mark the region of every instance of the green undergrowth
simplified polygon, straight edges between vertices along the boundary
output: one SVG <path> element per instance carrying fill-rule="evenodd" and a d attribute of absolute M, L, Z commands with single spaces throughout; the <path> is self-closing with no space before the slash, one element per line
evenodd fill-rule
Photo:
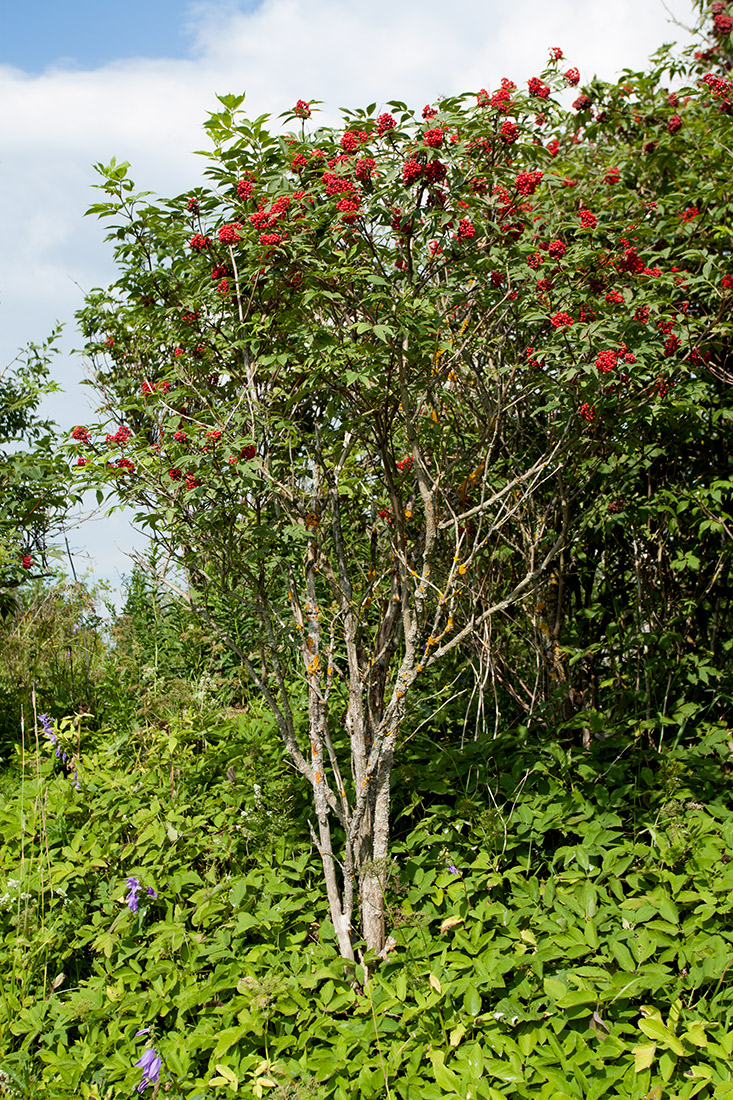
<path fill-rule="evenodd" d="M 406 747 L 396 778 L 395 842 L 388 897 L 391 937 L 385 959 L 365 959 L 372 979 L 346 974 L 327 918 L 317 854 L 311 848 L 300 787 L 279 762 L 268 720 L 251 713 L 203 722 L 183 719 L 170 730 L 139 730 L 96 745 L 70 726 L 62 735 L 76 751 L 79 790 L 50 749 L 41 744 L 4 774 L 0 866 L 0 1096 L 129 1098 L 142 1074 L 134 1065 L 151 1043 L 163 1060 L 159 1093 L 188 1099 L 235 1096 L 296 1100 L 484 1098 L 732 1097 L 733 1013 L 733 818 L 727 793 L 728 734 L 705 729 L 694 746 L 657 756 L 637 743 L 597 742 L 586 753 L 519 737 L 470 744 L 460 753 L 445 741 Z M 142 888 L 137 914 L 124 903 L 131 875 Z"/>

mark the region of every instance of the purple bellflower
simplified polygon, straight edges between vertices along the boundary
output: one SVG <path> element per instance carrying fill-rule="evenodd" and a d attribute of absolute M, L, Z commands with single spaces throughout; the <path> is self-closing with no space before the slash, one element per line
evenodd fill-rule
<path fill-rule="evenodd" d="M 137 1091 L 142 1094 L 149 1084 L 154 1084 L 158 1082 L 162 1061 L 161 1057 L 155 1052 L 153 1047 L 147 1049 L 134 1066 L 142 1068 L 142 1076 L 141 1080 L 137 1086 Z"/>
<path fill-rule="evenodd" d="M 49 740 L 51 745 L 56 745 L 57 741 L 57 737 L 53 727 L 52 719 L 45 713 L 38 716 L 42 726 L 45 735 Z"/>
<path fill-rule="evenodd" d="M 141 887 L 139 880 L 136 877 L 132 876 L 125 881 L 129 891 L 125 899 L 127 905 L 133 915 L 137 913 L 138 907 L 138 898 Z"/>

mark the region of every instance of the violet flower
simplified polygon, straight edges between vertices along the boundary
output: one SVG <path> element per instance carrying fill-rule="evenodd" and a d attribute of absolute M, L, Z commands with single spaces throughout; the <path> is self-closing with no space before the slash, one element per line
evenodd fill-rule
<path fill-rule="evenodd" d="M 460 873 L 458 868 L 452 863 L 448 865 L 448 870 L 451 874 L 455 875 L 457 875 Z"/>
<path fill-rule="evenodd" d="M 136 877 L 132 876 L 125 881 L 129 891 L 125 899 L 127 905 L 133 915 L 137 913 L 138 907 L 138 897 L 141 887 L 139 880 Z"/>
<path fill-rule="evenodd" d="M 140 1093 L 144 1092 L 148 1085 L 157 1083 L 162 1065 L 162 1060 L 152 1047 L 147 1049 L 134 1066 L 142 1068 L 142 1076 L 141 1080 L 137 1086 L 137 1091 Z"/>
<path fill-rule="evenodd" d="M 138 878 L 134 876 L 130 876 L 126 881 L 128 892 L 125 901 L 129 908 L 132 914 L 136 914 L 139 906 L 139 896 L 142 890 L 145 889 L 145 894 L 153 899 L 158 898 L 158 894 L 152 886 L 144 888 Z"/>
<path fill-rule="evenodd" d="M 57 737 L 53 727 L 52 719 L 45 713 L 38 716 L 42 726 L 45 735 L 49 740 L 51 745 L 56 745 L 57 741 Z"/>

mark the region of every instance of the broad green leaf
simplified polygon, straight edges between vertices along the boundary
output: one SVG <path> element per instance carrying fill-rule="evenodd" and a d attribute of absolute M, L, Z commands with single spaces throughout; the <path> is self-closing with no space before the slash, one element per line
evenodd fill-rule
<path fill-rule="evenodd" d="M 644 1044 L 638 1044 L 633 1048 L 634 1056 L 634 1066 L 636 1074 L 650 1067 L 654 1060 L 657 1048 L 655 1043 L 646 1043 Z"/>

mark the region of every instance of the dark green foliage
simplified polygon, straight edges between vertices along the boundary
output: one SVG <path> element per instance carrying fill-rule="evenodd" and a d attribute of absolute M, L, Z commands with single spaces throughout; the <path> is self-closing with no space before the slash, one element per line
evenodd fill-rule
<path fill-rule="evenodd" d="M 42 397 L 58 388 L 50 378 L 49 362 L 55 350 L 54 343 L 60 332 L 58 328 L 43 345 L 30 344 L 10 365 L 0 367 L 0 620 L 17 609 L 16 594 L 18 589 L 31 578 L 47 575 L 50 541 L 59 531 L 70 504 L 77 496 L 70 491 L 68 466 L 56 447 L 55 425 L 40 415 L 38 409 Z"/>
<path fill-rule="evenodd" d="M 106 725 L 135 721 L 163 724 L 172 716 L 179 716 L 187 709 L 200 712 L 210 703 L 243 703 L 243 696 L 230 651 L 179 601 L 157 586 L 152 578 L 157 561 L 152 555 L 145 566 L 137 566 L 125 583 L 125 601 L 119 614 L 114 615 L 110 628 L 112 646 L 104 689 L 103 720 Z"/>
<path fill-rule="evenodd" d="M 13 607 L 0 623 L 0 648 L 3 657 L 0 666 L 0 755 L 7 758 L 13 745 L 18 743 L 23 725 L 28 729 L 32 727 L 34 713 L 47 713 L 54 717 L 80 713 L 95 715 L 101 703 L 100 690 L 107 664 L 104 628 L 98 612 L 100 590 L 56 578 L 52 583 L 33 582 L 17 589 Z"/>
<path fill-rule="evenodd" d="M 150 1040 L 164 1059 L 163 1080 L 173 1096 L 204 1098 L 238 1088 L 245 1095 L 348 1100 L 388 1095 L 399 1097 L 639 1097 L 658 1086 L 679 1097 L 726 1097 L 733 997 L 730 980 L 733 817 L 726 796 L 730 749 L 723 731 L 710 727 L 693 747 L 656 753 L 642 737 L 622 755 L 608 740 L 575 757 L 551 739 L 530 742 L 523 733 L 465 746 L 415 736 L 406 746 L 397 782 L 407 800 L 398 817 L 386 902 L 395 944 L 361 993 L 345 980 L 323 899 L 317 855 L 309 849 L 303 807 L 272 749 L 271 721 L 252 709 L 240 719 L 200 721 L 118 738 L 101 751 L 81 751 L 81 791 L 76 792 L 47 751 L 26 759 L 25 777 L 1 814 L 4 990 L 0 1065 L 24 1096 L 127 1096 L 140 1077 L 133 1065 Z M 123 902 L 130 874 L 157 891 L 133 916 Z"/>

